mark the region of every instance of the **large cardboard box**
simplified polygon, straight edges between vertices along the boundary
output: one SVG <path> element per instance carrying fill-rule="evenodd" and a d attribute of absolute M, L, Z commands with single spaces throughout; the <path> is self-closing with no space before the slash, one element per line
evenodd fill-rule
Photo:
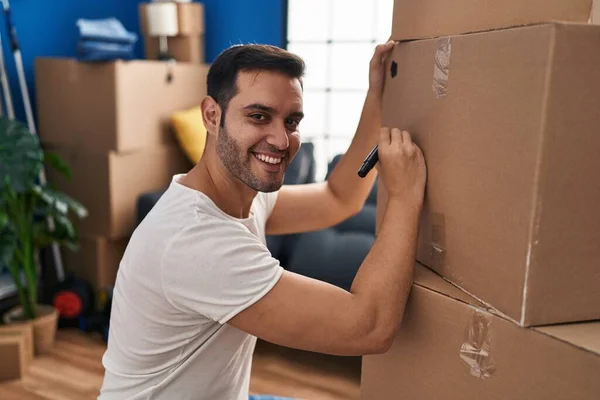
<path fill-rule="evenodd" d="M 180 36 L 170 37 L 167 39 L 168 51 L 169 55 L 179 62 L 201 63 L 199 64 L 205 63 L 205 51 L 204 36 L 194 35 L 189 35 L 187 36 Z M 157 60 L 159 55 L 159 38 L 146 36 L 144 40 L 145 58 L 152 60 Z"/>
<path fill-rule="evenodd" d="M 190 35 L 190 36 L 204 34 L 205 30 L 205 26 L 204 5 L 201 3 L 188 3 L 177 3 L 178 31 L 179 35 L 183 36 Z M 138 8 L 140 20 L 140 30 L 145 37 L 148 33 L 147 24 L 147 17 L 146 10 L 148 6 L 148 3 L 140 3 Z"/>
<path fill-rule="evenodd" d="M 103 237 L 92 237 L 82 236 L 80 240 L 80 249 L 75 252 L 69 250 L 65 250 L 65 264 L 68 270 L 76 276 L 88 282 L 96 292 L 108 287 L 114 286 L 119 266 L 125 252 L 129 238 L 115 239 L 110 239 Z"/>
<path fill-rule="evenodd" d="M 138 198 L 142 194 L 167 188 L 175 174 L 188 172 L 191 166 L 181 149 L 176 146 L 165 146 L 165 147 L 120 153 L 115 152 L 101 153 L 92 152 L 73 147 L 60 147 L 48 149 L 55 152 L 69 164 L 72 172 L 72 179 L 67 179 L 48 169 L 49 181 L 87 207 L 89 215 L 78 224 L 82 234 L 89 236 L 101 236 L 113 239 L 129 238 L 136 225 L 136 214 Z"/>
<path fill-rule="evenodd" d="M 600 125 L 600 26 L 559 24 L 534 26 L 397 44 L 390 57 L 384 93 L 383 125 L 409 130 L 423 150 L 428 167 L 428 180 L 419 241 L 418 260 L 524 326 L 600 319 L 600 209 L 600 166 L 598 129 Z"/>
<path fill-rule="evenodd" d="M 395 40 L 402 40 L 430 38 L 533 24 L 552 21 L 592 23 L 600 22 L 595 15 L 599 13 L 598 0 L 505 0 L 501 1 L 487 0 L 394 0 L 394 6 L 391 38 Z"/>
<path fill-rule="evenodd" d="M 206 78 L 209 68 L 202 64 L 175 64 L 157 61 L 138 60 L 132 61 L 117 61 L 102 63 L 85 63 L 73 59 L 51 58 L 37 58 L 35 65 L 35 75 L 40 138 L 45 144 L 75 146 L 96 151 L 126 151 L 157 147 L 176 142 L 168 121 L 173 113 L 200 104 L 206 94 Z"/>
<path fill-rule="evenodd" d="M 600 322 L 571 324 L 534 328 L 523 328 L 501 317 L 430 271 L 418 265 L 415 280 L 399 332 L 390 350 L 386 354 L 363 356 L 361 391 L 361 399 L 462 399 L 466 400 L 545 399 L 597 399 L 600 394 Z"/>

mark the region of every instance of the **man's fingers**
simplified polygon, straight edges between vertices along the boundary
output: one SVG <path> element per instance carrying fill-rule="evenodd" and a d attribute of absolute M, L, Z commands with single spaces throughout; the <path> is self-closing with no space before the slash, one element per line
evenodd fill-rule
<path fill-rule="evenodd" d="M 402 131 L 402 140 L 404 144 L 412 144 L 412 139 L 408 131 Z"/>
<path fill-rule="evenodd" d="M 391 137 L 392 143 L 394 143 L 401 144 L 403 141 L 402 133 L 400 129 L 396 128 L 393 128 L 391 132 L 392 139 Z"/>
<path fill-rule="evenodd" d="M 387 43 L 378 45 L 376 46 L 374 54 L 371 61 L 372 64 L 377 65 L 382 63 L 384 57 L 392 50 L 394 46 L 394 42 L 392 41 L 388 41 Z"/>
<path fill-rule="evenodd" d="M 379 137 L 379 141 L 380 145 L 389 145 L 391 141 L 391 133 L 389 128 L 383 127 L 380 130 Z"/>

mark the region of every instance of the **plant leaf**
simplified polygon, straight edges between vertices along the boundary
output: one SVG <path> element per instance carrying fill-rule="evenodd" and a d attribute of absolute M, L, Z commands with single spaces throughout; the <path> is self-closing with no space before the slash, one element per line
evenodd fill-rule
<path fill-rule="evenodd" d="M 33 190 L 47 207 L 42 208 L 44 212 L 53 215 L 67 215 L 71 211 L 75 213 L 79 218 L 83 218 L 87 217 L 88 213 L 87 209 L 79 202 L 65 194 L 48 187 L 44 187 L 37 185 L 33 188 Z"/>
<path fill-rule="evenodd" d="M 72 178 L 71 177 L 71 172 L 69 164 L 55 152 L 45 151 L 44 154 L 45 158 L 45 162 L 50 166 L 56 170 L 62 175 L 68 179 Z"/>
<path fill-rule="evenodd" d="M 43 153 L 37 135 L 32 135 L 24 124 L 17 120 L 12 120 L 5 117 L 0 117 L 0 189 L 5 191 L 4 185 L 12 187 L 14 191 L 20 193 L 29 189 L 35 182 L 43 164 Z"/>
<path fill-rule="evenodd" d="M 2 210 L 0 210 L 0 233 L 8 226 L 9 222 L 8 216 L 6 212 Z"/>
<path fill-rule="evenodd" d="M 48 246 L 55 242 L 61 245 L 63 245 L 73 250 L 78 250 L 79 235 L 77 230 L 67 216 L 61 215 L 56 215 L 54 218 L 54 230 L 50 231 L 46 219 L 34 222 L 33 232 L 36 245 L 40 248 L 43 248 Z"/>
<path fill-rule="evenodd" d="M 8 268 L 12 264 L 15 252 L 18 242 L 17 236 L 12 228 L 11 224 L 6 223 L 0 230 L 0 269 Z"/>

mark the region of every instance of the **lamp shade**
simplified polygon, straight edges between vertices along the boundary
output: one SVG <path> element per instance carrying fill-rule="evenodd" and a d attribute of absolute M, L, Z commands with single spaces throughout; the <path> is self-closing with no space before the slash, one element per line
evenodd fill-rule
<path fill-rule="evenodd" d="M 158 2 L 154 3 L 149 3 L 146 9 L 147 24 L 148 34 L 151 36 L 176 36 L 179 30 L 178 23 L 178 17 L 177 4 L 173 2 Z"/>

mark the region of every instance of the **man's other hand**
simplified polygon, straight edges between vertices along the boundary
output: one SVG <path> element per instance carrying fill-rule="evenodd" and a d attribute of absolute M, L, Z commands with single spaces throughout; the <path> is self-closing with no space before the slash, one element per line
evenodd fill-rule
<path fill-rule="evenodd" d="M 391 52 L 394 46 L 394 41 L 388 41 L 387 43 L 376 46 L 374 54 L 370 62 L 369 73 L 369 91 L 373 92 L 374 94 L 381 95 L 383 89 L 385 73 L 385 59 Z"/>

